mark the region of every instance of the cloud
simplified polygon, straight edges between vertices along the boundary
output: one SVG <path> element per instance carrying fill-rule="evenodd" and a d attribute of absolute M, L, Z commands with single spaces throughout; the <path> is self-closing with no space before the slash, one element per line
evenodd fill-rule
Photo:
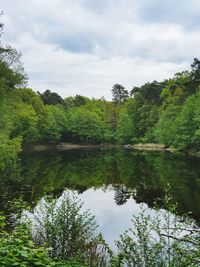
<path fill-rule="evenodd" d="M 5 33 L 2 40 L 11 44 L 23 53 L 24 65 L 29 77 L 29 85 L 35 90 L 43 91 L 47 89 L 58 92 L 64 97 L 71 95 L 80 94 L 92 97 L 99 97 L 104 96 L 111 100 L 111 89 L 114 83 L 121 83 L 129 90 L 136 85 L 140 85 L 146 81 L 159 80 L 170 77 L 176 72 L 188 69 L 194 57 L 198 57 L 200 42 L 200 30 L 198 24 L 199 19 L 197 11 L 200 7 L 200 3 L 196 0 L 186 1 L 169 1 L 165 2 L 157 0 L 151 1 L 143 0 L 139 1 L 133 0 L 111 0 L 105 1 L 79 0 L 75 1 L 67 0 L 9 0 L 0 0 L 4 9 L 3 20 L 5 24 Z"/>
<path fill-rule="evenodd" d="M 189 0 L 181 1 L 183 0 L 169 1 L 156 0 L 152 1 L 140 1 L 143 3 L 143 8 L 141 8 L 141 20 L 146 22 L 167 23 L 170 21 L 171 23 L 180 24 L 184 27 L 190 31 L 195 28 L 199 28 L 199 24 L 200 20 L 199 16 L 200 2 L 197 0 Z"/>

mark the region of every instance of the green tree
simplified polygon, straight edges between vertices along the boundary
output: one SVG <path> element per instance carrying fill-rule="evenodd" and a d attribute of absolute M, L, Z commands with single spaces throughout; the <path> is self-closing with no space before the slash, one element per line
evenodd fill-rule
<path fill-rule="evenodd" d="M 200 108 L 199 104 L 200 98 L 200 94 L 199 92 L 187 98 L 187 100 L 185 101 L 181 111 L 177 116 L 176 120 L 174 122 L 175 131 L 174 134 L 174 141 L 173 143 L 175 147 L 182 148 L 194 149 L 198 148 L 200 144 L 199 137 L 198 132 L 199 134 L 199 116 Z"/>
<path fill-rule="evenodd" d="M 34 142 L 36 139 L 37 141 L 37 129 L 38 117 L 33 107 L 30 105 L 22 103 L 17 103 L 14 105 L 15 111 L 15 113 L 13 115 L 13 128 L 11 134 L 11 136 L 15 137 L 19 136 L 23 137 L 24 142 L 25 141 Z"/>
<path fill-rule="evenodd" d="M 10 167 L 10 164 L 12 167 L 16 161 L 18 153 L 21 151 L 21 147 L 22 139 L 21 137 L 14 138 L 10 138 L 6 133 L 0 133 L 0 152 L 1 150 L 0 157 L 0 170 L 5 170 L 5 169 Z"/>
<path fill-rule="evenodd" d="M 96 235 L 95 233 L 97 226 L 94 218 L 89 211 L 83 211 L 83 203 L 78 199 L 76 195 L 71 193 L 65 190 L 59 200 L 51 197 L 46 197 L 40 204 L 34 213 L 34 227 L 37 234 L 35 235 L 34 239 L 37 244 L 46 245 L 51 248 L 50 255 L 53 259 L 66 260 L 70 260 L 74 258 L 81 263 L 88 266 L 98 266 L 99 262 L 103 261 L 101 266 L 105 266 L 104 253 L 102 251 L 104 245 L 102 241 L 101 235 Z"/>
<path fill-rule="evenodd" d="M 177 216 L 172 213 L 175 209 L 172 204 L 170 211 L 156 211 L 154 216 L 150 216 L 143 208 L 140 214 L 132 218 L 133 227 L 126 231 L 120 236 L 120 240 L 116 242 L 119 250 L 118 261 L 120 264 L 128 266 L 163 266 L 168 267 L 172 266 L 183 267 L 194 267 L 199 265 L 199 258 L 200 254 L 199 247 L 200 245 L 198 237 L 199 231 L 198 227 L 191 221 L 183 222 L 182 218 Z"/>
<path fill-rule="evenodd" d="M 198 58 L 194 58 L 194 60 L 191 66 L 192 68 L 192 74 L 191 78 L 194 85 L 196 87 L 200 85 L 200 60 Z"/>
<path fill-rule="evenodd" d="M 38 140 L 45 141 L 49 141 L 53 143 L 57 142 L 61 139 L 62 135 L 65 131 L 67 123 L 66 116 L 64 111 L 61 107 L 52 105 L 46 105 L 44 108 L 44 112 L 40 114 L 39 115 L 38 128 L 39 136 Z"/>
<path fill-rule="evenodd" d="M 129 108 L 132 104 L 132 99 L 131 99 L 127 101 L 126 102 L 121 110 L 119 114 L 119 118 L 117 123 L 116 134 L 117 140 L 121 143 L 128 143 L 132 142 L 132 139 L 134 135 L 134 127 L 133 122 L 130 116 L 129 112 Z"/>
<path fill-rule="evenodd" d="M 129 95 L 128 91 L 125 88 L 125 87 L 120 84 L 114 84 L 112 88 L 113 102 L 120 105 L 126 101 Z"/>
<path fill-rule="evenodd" d="M 174 134 L 175 130 L 174 123 L 176 119 L 177 115 L 180 111 L 182 106 L 171 104 L 161 113 L 159 120 L 155 128 L 155 134 L 157 142 L 163 144 L 170 146 L 172 146 L 174 138 Z"/>
<path fill-rule="evenodd" d="M 148 82 L 149 83 L 146 83 L 140 87 L 134 87 L 131 92 L 131 95 L 135 95 L 134 94 L 139 92 L 145 100 L 151 103 L 156 105 L 160 103 L 160 94 L 163 88 L 166 83 L 166 81 L 162 82 L 153 81 L 152 83 Z"/>
<path fill-rule="evenodd" d="M 38 94 L 41 98 L 44 104 L 47 105 L 55 105 L 59 104 L 64 105 L 64 101 L 61 96 L 60 96 L 55 92 L 51 92 L 50 90 L 46 90 L 45 92 L 41 94 L 39 91 Z"/>
<path fill-rule="evenodd" d="M 77 107 L 81 106 L 86 104 L 89 99 L 86 97 L 80 95 L 76 95 L 73 100 L 74 106 Z"/>
<path fill-rule="evenodd" d="M 97 142 L 101 142 L 103 139 L 104 128 L 104 124 L 102 120 L 98 115 L 96 112 L 93 112 L 88 110 L 83 107 L 84 108 L 79 107 L 81 108 L 70 110 L 72 111 L 68 113 L 68 131 L 72 133 L 73 136 L 79 140 L 79 141 L 88 143 L 89 142 L 95 143 Z"/>
<path fill-rule="evenodd" d="M 27 81 L 27 78 L 20 60 L 21 56 L 21 54 L 14 49 L 9 46 L 5 47 L 5 48 L 1 46 L 0 49 L 0 70 L 1 68 L 0 76 L 0 80 L 4 85 L 6 91 L 9 91 L 14 89 L 18 87 L 21 87 L 25 85 Z"/>

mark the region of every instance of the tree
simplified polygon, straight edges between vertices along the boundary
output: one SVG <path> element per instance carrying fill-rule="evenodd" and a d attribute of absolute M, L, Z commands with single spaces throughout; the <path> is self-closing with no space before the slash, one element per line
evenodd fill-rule
<path fill-rule="evenodd" d="M 4 25 L 1 21 L 0 24 L 0 38 L 3 32 L 3 27 Z M 0 12 L 0 16 L 4 15 L 3 14 L 3 12 Z"/>
<path fill-rule="evenodd" d="M 59 95 L 55 92 L 51 92 L 50 90 L 46 90 L 45 92 L 41 94 L 39 91 L 38 93 L 42 100 L 45 105 L 55 105 L 59 104 L 64 105 L 64 101 L 60 95 Z"/>
<path fill-rule="evenodd" d="M 93 102 L 90 99 L 84 96 L 83 96 L 76 94 L 76 96 L 74 97 L 70 96 L 66 98 L 65 98 L 64 102 L 65 100 L 65 104 L 67 109 L 75 107 L 79 107 L 85 105 L 89 102 Z"/>
<path fill-rule="evenodd" d="M 54 143 L 58 142 L 61 138 L 65 130 L 67 121 L 66 122 L 66 117 L 63 109 L 58 106 L 50 105 L 46 105 L 44 108 L 44 113 L 40 114 L 39 113 L 39 117 L 38 128 L 39 136 L 38 140 L 47 141 Z"/>
<path fill-rule="evenodd" d="M 72 133 L 72 136 L 79 139 L 79 141 L 84 142 L 101 142 L 103 139 L 104 124 L 102 120 L 96 112 L 88 110 L 83 107 L 78 108 L 74 109 L 69 113 L 68 114 L 68 131 Z"/>
<path fill-rule="evenodd" d="M 4 91 L 8 91 L 17 87 L 21 87 L 21 86 L 26 84 L 27 80 L 27 77 L 24 71 L 23 65 L 21 61 L 21 58 L 22 54 L 20 53 L 15 49 L 8 45 L 3 46 L 0 40 L 0 85 L 4 85 Z M 4 24 L 0 21 L 0 38 L 2 37 Z M 3 12 L 0 12 L 0 18 L 3 14 Z"/>
<path fill-rule="evenodd" d="M 133 121 L 128 111 L 129 108 L 132 104 L 133 100 L 131 99 L 129 99 L 124 105 L 119 114 L 119 118 L 117 123 L 116 134 L 116 135 L 118 142 L 123 143 L 130 143 L 134 134 L 134 128 Z"/>
<path fill-rule="evenodd" d="M 32 105 L 24 104 L 26 103 L 19 103 L 21 102 L 17 103 L 13 106 L 15 110 L 15 111 L 12 118 L 13 120 L 13 128 L 11 134 L 12 137 L 16 137 L 20 136 L 23 137 L 23 141 L 26 141 L 33 142 L 37 140 L 37 134 L 38 136 L 37 128 L 38 118 L 37 114 Z"/>
<path fill-rule="evenodd" d="M 112 88 L 113 102 L 120 105 L 126 101 L 129 95 L 128 91 L 125 88 L 125 87 L 120 84 L 114 84 Z"/>
<path fill-rule="evenodd" d="M 84 105 L 89 101 L 89 98 L 79 95 L 76 95 L 74 98 L 73 103 L 74 101 L 74 106 L 77 107 Z"/>
<path fill-rule="evenodd" d="M 153 81 L 152 83 L 148 82 L 143 85 L 140 87 L 133 87 L 133 89 L 131 91 L 131 95 L 133 95 L 138 92 L 144 97 L 145 101 L 147 101 L 153 104 L 159 104 L 160 100 L 160 94 L 166 82 L 167 81 L 161 82 Z"/>
<path fill-rule="evenodd" d="M 19 87 L 26 85 L 27 81 L 27 77 L 24 71 L 23 66 L 20 60 L 21 56 L 21 53 L 17 52 L 16 49 L 11 48 L 10 46 L 6 46 L 5 48 L 1 46 L 0 49 L 0 71 L 1 69 L 0 76 L 0 80 L 4 85 L 6 91 L 10 91 Z"/>
<path fill-rule="evenodd" d="M 10 139 L 8 135 L 5 133 L 0 133 L 0 152 L 1 150 L 0 157 L 0 170 L 10 169 L 8 167 L 15 165 L 12 163 L 16 162 L 17 155 L 21 150 L 22 137 L 21 139 L 20 137 L 16 138 Z"/>
<path fill-rule="evenodd" d="M 132 222 L 133 226 L 120 235 L 120 240 L 116 242 L 119 251 L 118 258 L 120 260 L 116 266 L 164 266 L 168 267 L 173 266 L 190 266 L 192 267 L 199 266 L 199 258 L 200 254 L 199 249 L 200 244 L 199 239 L 199 230 L 193 221 L 184 219 L 172 213 L 175 213 L 176 206 L 172 205 L 169 209 L 169 211 L 161 210 L 156 211 L 154 216 L 148 214 L 146 210 L 142 207 L 138 216 L 133 215 Z"/>
<path fill-rule="evenodd" d="M 155 131 L 156 141 L 159 143 L 164 144 L 171 147 L 174 139 L 175 127 L 174 123 L 177 117 L 177 115 L 180 111 L 181 113 L 181 107 L 180 105 L 176 105 L 173 103 L 169 104 L 166 109 L 161 112 L 158 122 L 155 127 Z"/>
<path fill-rule="evenodd" d="M 192 93 L 196 92 L 198 88 L 200 85 L 200 60 L 198 58 L 194 58 L 194 61 L 191 66 L 192 67 L 191 78 L 189 84 L 188 84 L 190 88 L 191 93 Z"/>
<path fill-rule="evenodd" d="M 76 195 L 71 193 L 68 191 L 64 191 L 62 195 L 59 199 L 54 199 L 51 197 L 45 197 L 33 214 L 36 232 L 34 239 L 37 244 L 46 245 L 51 248 L 50 253 L 49 253 L 52 258 L 62 260 L 69 260 L 77 258 L 83 265 L 92 266 L 99 266 L 98 262 L 104 263 L 100 266 L 105 266 L 106 254 L 103 242 L 102 241 L 101 235 L 96 235 L 97 225 L 94 218 L 89 211 L 82 211 L 83 203 L 78 199 Z"/>
<path fill-rule="evenodd" d="M 200 94 L 199 92 L 195 94 L 190 96 L 189 96 L 182 106 L 182 111 L 177 114 L 177 118 L 174 122 L 175 131 L 174 132 L 174 139 L 173 144 L 175 147 L 182 148 L 195 148 L 200 145 L 199 136 L 199 114 L 200 110 L 199 108 Z"/>
<path fill-rule="evenodd" d="M 121 185 L 116 185 L 114 188 L 115 194 L 114 199 L 116 204 L 120 206 L 120 205 L 124 205 L 131 196 L 131 193 L 129 189 L 127 189 L 123 184 Z"/>
<path fill-rule="evenodd" d="M 194 58 L 194 61 L 191 65 L 193 73 L 192 78 L 194 80 L 198 82 L 200 82 L 200 60 L 198 58 Z"/>

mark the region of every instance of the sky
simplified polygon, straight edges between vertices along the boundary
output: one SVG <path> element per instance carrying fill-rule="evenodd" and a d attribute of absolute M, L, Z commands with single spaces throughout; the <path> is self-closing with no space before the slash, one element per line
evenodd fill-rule
<path fill-rule="evenodd" d="M 0 0 L 0 9 L 4 14 L 1 18 L 4 24 L 4 33 L 1 39 L 3 44 L 7 43 L 14 47 L 23 54 L 23 61 L 25 70 L 29 78 L 29 87 L 36 91 L 44 92 L 47 88 L 65 97 L 78 94 L 90 97 L 99 98 L 103 96 L 108 100 L 112 98 L 111 93 L 112 86 L 116 83 L 120 83 L 129 91 L 135 86 L 140 86 L 146 82 L 156 80 L 160 81 L 166 78 L 172 77 L 174 73 L 189 69 L 194 57 L 199 57 L 200 39 L 200 0 L 195 0 L 85 0 Z"/>

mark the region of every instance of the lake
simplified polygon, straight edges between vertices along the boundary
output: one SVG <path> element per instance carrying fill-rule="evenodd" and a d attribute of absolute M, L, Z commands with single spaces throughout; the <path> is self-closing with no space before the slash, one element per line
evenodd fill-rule
<path fill-rule="evenodd" d="M 100 231 L 104 234 L 105 238 L 112 246 L 119 235 L 131 225 L 131 219 L 133 214 L 137 214 L 140 210 L 140 203 L 144 203 L 145 206 L 151 208 L 156 203 L 160 208 L 164 208 L 164 204 L 163 199 L 167 185 L 169 184 L 171 188 L 171 193 L 174 201 L 178 203 L 178 213 L 183 214 L 188 213 L 190 217 L 196 220 L 199 225 L 200 221 L 200 160 L 195 158 L 190 158 L 182 154 L 178 155 L 167 152 L 159 152 L 128 150 L 120 149 L 106 150 L 96 149 L 81 149 L 62 151 L 25 152 L 21 154 L 16 164 L 0 173 L 0 193 L 1 197 L 0 201 L 1 209 L 8 214 L 13 212 L 13 206 L 10 204 L 12 200 L 20 196 L 34 207 L 43 196 L 51 192 L 56 196 L 61 195 L 64 189 L 69 189 L 78 193 L 81 200 L 83 199 L 85 208 L 89 208 L 95 216 Z"/>

